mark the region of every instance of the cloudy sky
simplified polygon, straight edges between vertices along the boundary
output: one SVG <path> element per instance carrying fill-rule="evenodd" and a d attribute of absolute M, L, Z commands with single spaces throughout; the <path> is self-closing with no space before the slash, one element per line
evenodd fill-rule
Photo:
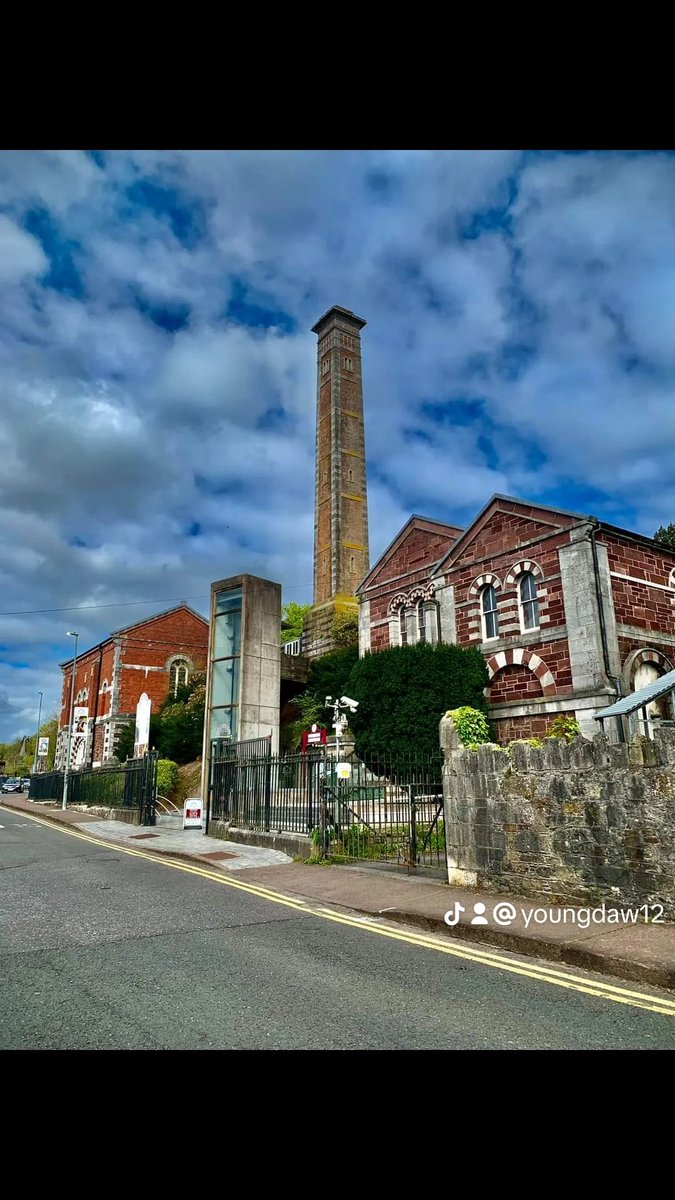
<path fill-rule="evenodd" d="M 283 582 L 285 600 L 311 601 L 315 392 L 315 321 L 334 303 L 352 309 L 369 322 L 363 334 L 372 560 L 413 512 L 464 524 L 498 491 L 594 514 L 647 534 L 675 518 L 675 157 L 666 153 L 544 153 L 497 151 L 3 152 L 0 156 L 0 741 L 34 730 L 38 689 L 52 712 L 60 694 L 59 662 L 73 650 L 65 631 L 77 628 L 82 650 L 114 630 L 184 598 L 205 613 L 211 580 L 246 570 Z"/>

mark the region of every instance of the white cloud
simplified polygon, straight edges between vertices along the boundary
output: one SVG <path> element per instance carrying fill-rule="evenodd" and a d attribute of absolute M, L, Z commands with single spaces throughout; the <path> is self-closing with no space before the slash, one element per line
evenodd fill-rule
<path fill-rule="evenodd" d="M 496 491 L 564 500 L 568 508 L 586 507 L 589 487 L 603 505 L 647 533 L 675 516 L 672 461 L 675 366 L 675 159 L 670 154 L 521 156 L 511 151 L 110 152 L 102 168 L 83 152 L 5 152 L 0 162 L 0 502 L 6 547 L 0 559 L 3 611 L 148 600 L 146 605 L 31 616 L 0 616 L 0 730 L 0 737 L 30 731 L 31 687 L 58 695 L 58 661 L 69 653 L 64 633 L 76 620 L 83 646 L 183 595 L 205 611 L 210 581 L 245 569 L 281 580 L 291 599 L 311 599 L 314 488 L 315 320 L 335 302 L 353 309 L 369 322 L 363 334 L 366 404 L 371 558 L 374 562 L 412 511 L 463 522 Z M 47 212 L 51 241 L 38 242 L 26 214 Z M 51 261 L 52 276 L 77 282 L 58 291 L 44 281 Z"/>

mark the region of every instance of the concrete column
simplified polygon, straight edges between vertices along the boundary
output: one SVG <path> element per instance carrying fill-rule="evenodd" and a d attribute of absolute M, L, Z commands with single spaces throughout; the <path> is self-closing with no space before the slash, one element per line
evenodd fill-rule
<path fill-rule="evenodd" d="M 608 681 L 605 674 L 602 642 L 593 568 L 592 549 L 589 540 L 581 540 L 585 531 L 581 529 L 573 532 L 574 540 L 559 550 L 562 589 L 574 691 L 587 691 L 607 689 Z"/>
<path fill-rule="evenodd" d="M 446 585 L 443 581 L 439 581 L 435 586 L 436 599 L 439 605 L 440 627 L 440 641 L 447 644 L 455 644 L 457 639 L 456 630 L 456 617 L 454 589 L 454 585 Z"/>
<path fill-rule="evenodd" d="M 359 657 L 363 657 L 371 648 L 370 619 L 370 601 L 366 600 L 361 600 L 359 604 L 359 621 L 358 625 L 359 639 Z"/>

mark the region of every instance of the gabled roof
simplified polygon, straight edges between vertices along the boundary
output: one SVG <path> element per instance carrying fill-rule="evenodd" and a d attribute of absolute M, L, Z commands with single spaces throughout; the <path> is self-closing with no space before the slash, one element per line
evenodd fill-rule
<path fill-rule="evenodd" d="M 116 637 L 154 621 L 164 618 L 178 611 L 186 611 L 198 619 L 208 628 L 209 621 L 187 604 L 183 603 L 115 631 L 109 637 Z"/>
<path fill-rule="evenodd" d="M 468 542 L 477 531 L 481 522 L 492 506 L 501 501 L 529 510 L 534 509 L 541 512 L 563 517 L 577 521 L 593 523 L 598 530 L 605 530 L 620 536 L 627 537 L 644 545 L 652 547 L 661 552 L 675 556 L 675 549 L 664 545 L 653 538 L 626 529 L 604 521 L 595 516 L 544 504 L 498 493 L 493 495 L 447 553 L 441 558 L 432 571 L 432 575 L 439 573 L 450 558 L 455 556 Z"/>
<path fill-rule="evenodd" d="M 404 541 L 409 532 L 414 528 L 432 532 L 436 531 L 445 533 L 449 536 L 458 536 L 462 534 L 461 527 L 417 514 L 413 514 L 392 541 L 355 590 L 355 594 L 359 595 L 370 583 Z M 436 529 L 425 529 L 428 525 Z"/>
<path fill-rule="evenodd" d="M 440 572 L 450 557 L 454 557 L 470 540 L 477 532 L 483 519 L 492 507 L 500 501 L 515 505 L 523 509 L 532 509 L 582 521 L 596 521 L 596 518 L 560 508 L 556 508 L 533 501 L 526 501 L 519 498 L 500 494 L 494 494 L 464 531 L 457 541 L 439 561 L 434 568 L 432 575 Z"/>
<path fill-rule="evenodd" d="M 186 611 L 197 618 L 208 628 L 209 622 L 200 614 L 186 604 L 180 604 L 115 631 L 99 642 L 78 653 L 77 658 L 81 659 L 111 642 L 114 638 L 133 631 L 161 618 L 166 617 L 178 611 Z M 69 667 L 73 661 L 72 657 L 58 664 L 62 670 Z"/>

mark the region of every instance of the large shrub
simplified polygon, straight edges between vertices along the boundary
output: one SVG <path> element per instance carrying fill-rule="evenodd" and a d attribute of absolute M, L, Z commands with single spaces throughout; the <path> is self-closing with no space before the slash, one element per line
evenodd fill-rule
<path fill-rule="evenodd" d="M 157 788 L 159 795 L 169 798 L 176 787 L 179 779 L 178 764 L 172 760 L 164 759 L 159 759 L 157 766 Z"/>
<path fill-rule="evenodd" d="M 389 756 L 416 754 L 437 754 L 439 750 L 439 722 L 445 711 L 467 706 L 487 714 L 487 702 L 482 692 L 490 682 L 483 654 L 475 647 L 420 644 L 393 648 L 365 656 L 356 663 L 347 682 L 346 693 L 359 702 L 359 707 L 348 721 L 355 738 L 357 754 L 366 762 Z"/>

